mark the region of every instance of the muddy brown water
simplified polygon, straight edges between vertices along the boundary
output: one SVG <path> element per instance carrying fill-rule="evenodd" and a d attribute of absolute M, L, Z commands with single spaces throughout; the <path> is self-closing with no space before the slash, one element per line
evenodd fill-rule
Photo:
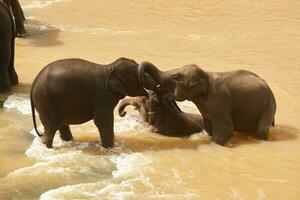
<path fill-rule="evenodd" d="M 45 200 L 60 199 L 196 199 L 300 199 L 300 140 L 299 136 L 300 98 L 300 1 L 294 0 L 281 1 L 277 0 L 246 0 L 242 1 L 226 0 L 143 1 L 45 0 L 20 0 L 27 18 L 26 27 L 30 37 L 16 40 L 16 57 L 15 64 L 21 84 L 9 94 L 1 95 L 4 108 L 0 109 L 0 199 L 41 199 Z M 54 142 L 55 149 L 46 149 L 31 132 L 33 128 L 29 103 L 28 94 L 32 81 L 43 66 L 57 59 L 72 57 L 78 57 L 100 63 L 109 63 L 122 56 L 134 59 L 138 62 L 148 60 L 165 70 L 191 63 L 195 63 L 209 71 L 227 71 L 237 69 L 247 69 L 256 73 L 268 82 L 274 93 L 277 101 L 276 126 L 270 130 L 270 141 L 258 141 L 250 134 L 236 134 L 231 141 L 230 147 L 224 147 L 214 144 L 205 133 L 196 134 L 188 138 L 168 138 L 151 133 L 141 121 L 136 111 L 130 108 L 127 118 L 115 117 L 116 147 L 111 151 L 103 150 L 99 144 L 99 136 L 93 122 L 71 127 L 75 137 L 74 142 L 64 143 L 57 137 Z M 179 105 L 186 111 L 197 112 L 193 104 L 184 102 Z"/>

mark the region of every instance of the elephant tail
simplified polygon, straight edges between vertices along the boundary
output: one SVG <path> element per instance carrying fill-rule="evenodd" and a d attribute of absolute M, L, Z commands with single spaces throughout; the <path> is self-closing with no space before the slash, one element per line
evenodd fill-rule
<path fill-rule="evenodd" d="M 275 127 L 275 119 L 273 119 L 272 126 Z"/>
<path fill-rule="evenodd" d="M 41 137 L 42 136 L 37 129 L 36 121 L 35 112 L 35 108 L 32 97 L 32 91 L 31 89 L 30 98 L 31 108 L 33 121 L 34 127 L 35 130 L 38 136 Z"/>

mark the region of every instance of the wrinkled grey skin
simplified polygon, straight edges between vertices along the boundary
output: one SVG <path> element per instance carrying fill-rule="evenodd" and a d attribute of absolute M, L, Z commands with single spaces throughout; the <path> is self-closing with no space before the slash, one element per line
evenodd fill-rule
<path fill-rule="evenodd" d="M 2 0 L 3 3 L 11 10 L 14 17 L 15 24 L 16 26 L 16 30 L 15 30 L 17 38 L 18 37 L 24 37 L 28 35 L 27 31 L 25 30 L 24 23 L 25 17 L 22 9 L 20 4 L 18 0 Z"/>
<path fill-rule="evenodd" d="M 128 97 L 124 99 L 120 102 L 118 110 L 120 116 L 124 117 L 126 115 L 125 108 L 129 105 L 133 105 L 139 112 L 145 122 L 152 126 L 153 131 L 163 135 L 170 136 L 188 136 L 194 133 L 201 132 L 203 129 L 203 119 L 201 115 L 197 114 L 185 113 L 180 110 L 176 103 L 171 101 L 167 99 L 162 99 L 158 98 L 156 94 L 152 90 L 147 90 L 148 97 Z"/>
<path fill-rule="evenodd" d="M 14 26 L 13 19 L 10 12 L 6 6 L 2 3 L 0 1 L 0 93 L 8 92 L 10 90 L 12 85 L 14 85 L 18 84 L 18 77 L 15 70 L 14 65 L 14 55 L 15 47 Z"/>
<path fill-rule="evenodd" d="M 34 108 L 38 111 L 40 119 L 46 131 L 42 136 L 42 141 L 48 148 L 52 147 L 53 138 L 57 130 L 59 130 L 61 138 L 66 141 L 72 140 L 72 135 L 69 126 L 71 124 L 80 124 L 93 119 L 99 131 L 103 147 L 108 148 L 113 147 L 114 138 L 113 123 L 114 118 L 113 113 L 114 107 L 118 104 L 119 100 L 127 96 L 140 96 L 147 95 L 144 89 L 140 87 L 138 83 L 137 72 L 138 65 L 135 61 L 125 58 L 121 58 L 110 64 L 106 65 L 102 65 L 79 59 L 69 59 L 59 60 L 49 64 L 39 73 L 33 83 L 31 91 L 31 102 L 33 119 L 35 128 L 38 134 L 36 127 Z"/>
<path fill-rule="evenodd" d="M 152 64 L 148 62 L 144 62 L 139 65 L 139 74 L 140 84 L 143 85 L 144 75 L 149 74 L 159 85 L 158 93 L 169 99 L 179 101 L 188 100 L 193 102 L 202 114 L 204 121 L 204 128 L 212 137 L 215 142 L 221 145 L 225 145 L 227 141 L 231 138 L 233 131 L 238 131 L 243 132 L 254 131 L 259 138 L 267 140 L 269 128 L 274 124 L 274 120 L 276 108 L 275 98 L 271 90 L 265 81 L 254 73 L 244 70 L 239 70 L 227 72 L 208 72 L 203 70 L 196 65 L 188 65 L 175 69 L 164 72 L 160 71 Z"/>

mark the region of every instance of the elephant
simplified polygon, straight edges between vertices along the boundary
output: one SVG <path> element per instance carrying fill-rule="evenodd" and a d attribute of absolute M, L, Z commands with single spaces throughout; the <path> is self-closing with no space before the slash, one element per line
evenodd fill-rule
<path fill-rule="evenodd" d="M 2 0 L 3 3 L 12 11 L 14 18 L 15 21 L 14 22 L 16 27 L 15 28 L 16 36 L 19 37 L 24 37 L 28 35 L 28 34 L 24 26 L 24 20 L 26 20 L 24 13 L 18 0 Z"/>
<path fill-rule="evenodd" d="M 156 66 L 149 62 L 145 61 L 140 64 L 138 70 L 138 76 L 140 84 L 144 86 L 145 74 L 150 75 L 156 81 L 157 87 L 156 92 L 171 100 L 181 101 L 186 100 L 192 101 L 197 107 L 203 117 L 204 128 L 207 133 L 212 136 L 213 141 L 221 145 L 225 145 L 232 136 L 234 131 L 243 132 L 256 132 L 257 137 L 261 139 L 268 140 L 269 127 L 274 126 L 274 121 L 276 109 L 276 103 L 274 95 L 267 83 L 257 75 L 247 70 L 238 70 L 226 72 L 212 72 L 206 71 L 194 64 L 188 65 L 163 72 L 159 70 Z"/>
<path fill-rule="evenodd" d="M 15 47 L 14 26 L 13 19 L 10 12 L 6 6 L 1 2 L 0 3 L 0 42 L 1 46 L 0 51 L 0 93 L 8 92 L 11 88 L 11 86 L 19 84 L 18 83 L 18 77 L 14 67 L 14 59 Z"/>
<path fill-rule="evenodd" d="M 85 60 L 77 58 L 69 58 L 55 61 L 45 66 L 37 76 L 33 82 L 30 93 L 30 97 L 34 129 L 41 138 L 43 143 L 51 149 L 55 132 L 59 130 L 61 139 L 65 141 L 71 141 L 73 138 L 69 125 L 74 124 L 80 124 L 93 119 L 94 123 L 99 131 L 103 147 L 108 148 L 113 147 L 114 139 L 114 129 L 113 131 L 114 118 L 113 111 L 118 102 L 126 96 L 143 96 L 147 95 L 146 91 L 139 85 L 137 74 L 138 64 L 133 60 L 126 58 L 120 58 L 110 64 L 104 65 L 98 64 Z M 44 132 L 42 136 L 36 128 L 35 107 L 39 114 L 40 120 L 44 127 Z M 151 88 L 151 80 L 146 80 L 144 84 Z"/>
<path fill-rule="evenodd" d="M 152 128 L 153 131 L 166 136 L 188 136 L 194 133 L 201 132 L 203 129 L 203 119 L 201 115 L 182 112 L 175 102 L 159 97 L 155 92 L 147 89 L 148 97 L 143 96 L 135 97 L 128 97 L 124 99 L 120 102 L 118 110 L 121 117 L 124 117 L 126 114 L 125 109 L 128 105 L 132 105 L 138 110 L 144 121 L 148 123 Z"/>

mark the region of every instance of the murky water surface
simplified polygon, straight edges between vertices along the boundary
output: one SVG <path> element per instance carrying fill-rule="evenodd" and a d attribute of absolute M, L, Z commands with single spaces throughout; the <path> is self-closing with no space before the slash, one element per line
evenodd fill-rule
<path fill-rule="evenodd" d="M 246 0 L 242 1 L 228 0 L 216 0 L 148 1 L 40 0 L 21 0 L 27 19 L 26 26 L 31 36 L 24 39 L 17 39 L 15 64 L 21 83 L 11 94 L 1 96 L 4 108 L 0 110 L 0 199 L 12 199 L 16 200 L 35 199 L 49 200 L 62 199 L 198 199 L 300 199 L 300 141 L 299 137 L 300 97 L 300 1 L 294 0 L 281 1 L 277 0 Z M 31 82 L 42 67 L 56 59 L 71 57 L 78 57 L 101 63 L 109 63 L 122 56 L 132 58 L 138 62 L 149 60 L 164 70 L 192 63 L 196 63 L 208 71 L 226 71 L 241 68 L 251 70 L 265 79 L 271 87 L 277 99 L 276 127 L 270 131 L 271 141 L 256 140 L 252 135 L 238 134 L 231 140 L 231 147 L 223 147 L 212 143 L 210 137 L 203 133 L 196 134 L 188 138 L 169 138 L 150 133 L 133 108 L 126 118 L 115 117 L 116 146 L 112 151 L 107 151 L 99 146 L 99 136 L 93 122 L 71 127 L 76 140 L 66 143 L 61 141 L 59 137 L 55 138 L 54 149 L 47 149 L 41 143 L 40 139 L 34 136 L 28 94 Z M 195 112 L 194 104 L 185 102 L 179 105 L 188 111 Z"/>

